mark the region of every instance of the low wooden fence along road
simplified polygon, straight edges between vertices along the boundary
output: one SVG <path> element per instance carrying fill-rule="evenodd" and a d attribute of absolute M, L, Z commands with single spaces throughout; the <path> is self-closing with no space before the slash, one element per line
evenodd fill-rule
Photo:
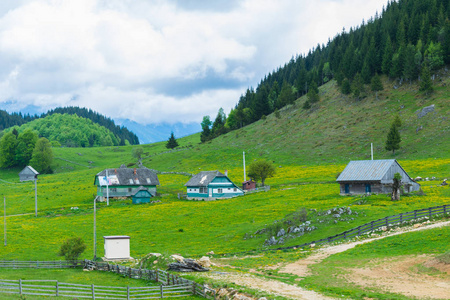
<path fill-rule="evenodd" d="M 73 297 L 75 298 L 104 299 L 150 299 L 191 296 L 193 293 L 193 287 L 188 284 L 183 284 L 168 286 L 163 285 L 150 287 L 122 287 L 100 286 L 80 284 L 63 283 L 55 280 L 0 280 L 0 292 L 4 293 L 22 295 L 47 296 Z"/>
<path fill-rule="evenodd" d="M 308 246 L 316 244 L 328 243 L 351 238 L 375 231 L 384 227 L 399 226 L 414 220 L 418 220 L 427 218 L 430 219 L 434 216 L 450 214 L 450 205 L 444 205 L 442 206 L 431 207 L 427 208 L 385 217 L 343 232 L 333 236 L 295 246 L 277 248 L 268 250 L 279 250 L 296 248 Z"/>
<path fill-rule="evenodd" d="M 136 269 L 106 262 L 97 262 L 89 260 L 70 262 L 62 261 L 0 261 L 0 268 L 8 268 L 12 269 L 27 268 L 84 268 L 101 271 L 111 272 L 134 279 L 141 279 L 161 283 L 160 286 L 140 288 L 141 287 L 122 287 L 124 288 L 64 283 L 61 283 L 55 280 L 0 280 L 0 293 L 9 293 L 21 295 L 33 295 L 58 296 L 97 299 L 148 299 L 182 297 L 195 295 L 210 299 L 216 299 L 216 291 L 206 286 L 162 270 Z"/>
<path fill-rule="evenodd" d="M 84 260 L 79 260 L 71 262 L 65 261 L 59 260 L 61 261 L 4 261 L 0 260 L 0 268 L 9 268 L 13 269 L 26 268 L 45 268 L 43 269 L 56 268 L 60 269 L 63 268 L 76 268 L 83 267 L 85 262 Z"/>

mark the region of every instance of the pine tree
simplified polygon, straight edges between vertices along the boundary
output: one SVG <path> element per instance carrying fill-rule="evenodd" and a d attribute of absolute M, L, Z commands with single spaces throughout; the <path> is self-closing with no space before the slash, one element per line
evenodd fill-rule
<path fill-rule="evenodd" d="M 351 93 L 351 88 L 349 80 L 346 78 L 345 78 L 342 83 L 341 92 L 346 95 L 347 95 Z"/>
<path fill-rule="evenodd" d="M 371 90 L 376 92 L 376 98 L 378 101 L 378 91 L 380 91 L 384 89 L 383 85 L 379 76 L 377 75 L 379 74 L 375 74 L 371 81 Z"/>
<path fill-rule="evenodd" d="M 421 76 L 420 91 L 422 91 L 426 93 L 427 95 L 433 91 L 433 87 L 431 79 L 430 71 L 427 63 L 425 63 L 422 69 Z"/>
<path fill-rule="evenodd" d="M 166 148 L 171 149 L 175 148 L 179 145 L 176 139 L 175 139 L 173 131 L 171 133 L 170 139 L 169 137 L 168 141 L 166 145 Z"/>
<path fill-rule="evenodd" d="M 400 147 L 401 137 L 396 125 L 393 123 L 387 136 L 386 144 L 385 145 L 385 149 L 389 151 L 393 150 L 393 154 L 395 154 L 395 150 L 399 149 Z"/>

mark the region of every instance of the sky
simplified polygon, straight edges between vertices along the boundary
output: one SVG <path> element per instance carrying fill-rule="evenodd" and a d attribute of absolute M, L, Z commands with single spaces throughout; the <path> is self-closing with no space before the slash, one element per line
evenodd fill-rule
<path fill-rule="evenodd" d="M 228 114 L 248 87 L 256 87 L 264 76 L 288 62 L 293 56 L 305 54 L 318 44 L 325 44 L 344 28 L 348 31 L 381 11 L 388 0 L 148 0 L 6 0 L 0 2 L 0 108 L 9 112 L 25 112 L 41 113 L 56 107 L 75 106 L 90 108 L 113 119 L 129 119 L 141 124 L 184 123 L 200 122 L 205 115 L 215 116 L 221 106 Z"/>

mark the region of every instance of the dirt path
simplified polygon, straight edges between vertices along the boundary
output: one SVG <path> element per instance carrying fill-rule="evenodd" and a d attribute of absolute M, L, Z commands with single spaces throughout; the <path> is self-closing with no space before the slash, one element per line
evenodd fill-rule
<path fill-rule="evenodd" d="M 349 243 L 326 247 L 320 249 L 314 254 L 306 258 L 287 265 L 285 267 L 281 268 L 280 273 L 287 273 L 294 274 L 301 277 L 304 277 L 310 275 L 308 266 L 321 262 L 324 259 L 334 254 L 340 253 L 353 248 L 358 245 L 367 243 L 388 237 L 398 235 L 407 232 L 411 232 L 435 228 L 450 225 L 450 221 L 446 222 L 441 222 L 423 226 L 416 228 L 398 228 L 398 230 L 385 233 L 384 235 L 379 237 L 367 239 L 361 241 Z"/>
<path fill-rule="evenodd" d="M 225 274 L 211 274 L 207 277 L 219 280 L 237 284 L 238 285 L 266 292 L 274 295 L 286 297 L 291 299 L 310 300 L 330 300 L 335 298 L 326 297 L 316 292 L 307 290 L 297 286 L 287 284 L 279 281 L 262 278 L 249 274 L 227 273 Z"/>
<path fill-rule="evenodd" d="M 322 295 L 316 292 L 307 290 L 303 288 L 274 280 L 270 280 L 247 273 L 209 273 L 208 277 L 214 279 L 239 285 L 292 299 L 311 300 L 323 300 L 334 299 Z M 430 229 L 450 225 L 450 221 L 424 225 L 420 227 L 399 228 L 399 229 L 384 233 L 382 236 L 355 242 L 326 247 L 317 250 L 317 252 L 306 258 L 287 265 L 281 268 L 280 273 L 289 273 L 301 277 L 309 276 L 309 266 L 320 262 L 324 259 L 334 254 L 340 253 L 352 248 L 357 245 L 367 243 L 388 237 L 408 232 Z M 427 296 L 431 298 L 442 298 L 442 293 L 447 291 L 450 285 L 446 282 L 439 281 L 435 281 L 436 291 L 436 295 L 430 295 L 429 289 L 432 279 L 423 283 L 429 288 L 421 289 L 422 285 L 415 285 L 419 291 L 414 294 L 414 290 L 407 295 L 412 296 L 424 296 L 423 291 L 428 291 Z M 380 285 L 376 282 L 369 280 L 365 282 L 357 282 L 359 284 L 363 284 L 385 288 L 392 292 L 402 293 L 403 291 L 398 273 L 393 273 L 395 277 L 400 284 L 388 286 L 395 280 L 380 280 Z M 417 277 L 407 284 L 408 289 L 414 288 L 414 280 L 417 282 Z M 361 275 L 369 273 L 365 268 L 364 270 L 354 270 Z M 357 283 L 355 277 L 350 276 L 347 280 Z"/>

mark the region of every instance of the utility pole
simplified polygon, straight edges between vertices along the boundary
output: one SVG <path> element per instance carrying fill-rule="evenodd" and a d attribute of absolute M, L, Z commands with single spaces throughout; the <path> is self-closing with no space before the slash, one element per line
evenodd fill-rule
<path fill-rule="evenodd" d="M 243 163 L 244 177 L 244 183 L 246 180 L 246 172 L 245 157 L 245 152 L 243 152 Z"/>
<path fill-rule="evenodd" d="M 94 243 L 93 247 L 94 251 L 94 256 L 93 260 L 97 259 L 96 258 L 96 199 L 98 198 L 94 198 Z"/>
<path fill-rule="evenodd" d="M 7 236 L 6 227 L 7 229 L 6 224 L 6 200 L 4 195 L 4 246 L 8 245 L 7 244 Z"/>
<path fill-rule="evenodd" d="M 37 209 L 38 211 L 37 206 L 37 179 L 34 180 L 35 184 L 35 217 L 37 217 Z"/>
<path fill-rule="evenodd" d="M 107 191 L 106 189 L 107 195 L 107 206 L 109 206 L 109 182 L 108 173 L 108 169 L 106 169 L 106 185 Z"/>

